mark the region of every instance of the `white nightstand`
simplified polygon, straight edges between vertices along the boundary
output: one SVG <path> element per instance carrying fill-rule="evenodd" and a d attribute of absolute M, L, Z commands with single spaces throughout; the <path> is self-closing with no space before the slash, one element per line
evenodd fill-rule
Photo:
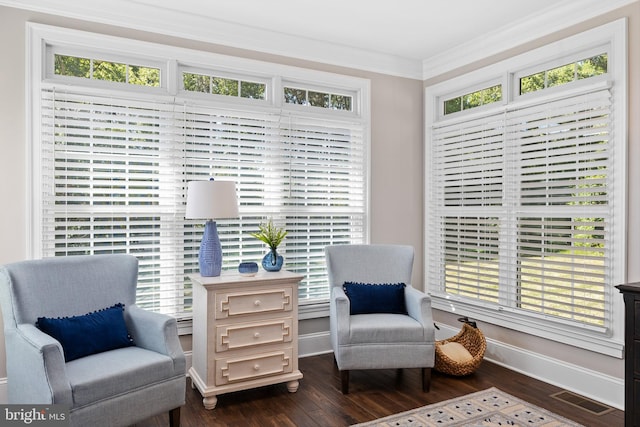
<path fill-rule="evenodd" d="M 269 272 L 260 270 L 254 277 L 241 276 L 238 272 L 223 272 L 219 277 L 203 277 L 198 274 L 189 276 L 193 283 L 193 305 L 192 366 L 189 371 L 193 386 L 202 393 L 204 408 L 215 409 L 218 395 L 273 384 L 285 382 L 290 393 L 297 391 L 302 374 L 298 369 L 298 284 L 304 276 L 287 271 Z"/>

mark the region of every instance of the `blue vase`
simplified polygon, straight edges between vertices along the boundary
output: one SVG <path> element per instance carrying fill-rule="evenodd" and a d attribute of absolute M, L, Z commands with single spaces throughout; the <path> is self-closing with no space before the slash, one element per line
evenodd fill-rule
<path fill-rule="evenodd" d="M 206 223 L 199 251 L 199 267 L 201 276 L 206 277 L 212 277 L 221 276 L 222 256 L 221 243 L 218 235 L 216 222 L 209 219 Z"/>
<path fill-rule="evenodd" d="M 241 262 L 239 265 L 238 270 L 241 275 L 246 276 L 254 276 L 256 275 L 258 271 L 258 267 L 257 263 L 253 262 Z"/>
<path fill-rule="evenodd" d="M 264 256 L 262 260 L 262 265 L 265 270 L 273 272 L 280 271 L 282 267 L 283 263 L 283 257 L 278 254 L 276 250 L 272 250 Z"/>

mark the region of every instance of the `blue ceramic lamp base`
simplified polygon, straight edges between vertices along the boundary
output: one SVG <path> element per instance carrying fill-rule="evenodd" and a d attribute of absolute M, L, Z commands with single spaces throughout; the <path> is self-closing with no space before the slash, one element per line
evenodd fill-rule
<path fill-rule="evenodd" d="M 199 263 L 200 275 L 204 277 L 211 277 L 220 276 L 222 264 L 222 254 L 221 243 L 218 235 L 216 222 L 209 219 L 206 223 L 200 247 L 199 256 Z"/>

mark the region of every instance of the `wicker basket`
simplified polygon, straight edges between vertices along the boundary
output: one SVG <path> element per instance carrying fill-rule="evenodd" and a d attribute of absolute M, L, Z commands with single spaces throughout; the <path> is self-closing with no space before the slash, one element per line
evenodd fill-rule
<path fill-rule="evenodd" d="M 448 339 L 436 342 L 435 351 L 435 364 L 434 368 L 436 371 L 455 376 L 464 376 L 473 373 L 480 365 L 483 359 L 486 348 L 486 341 L 482 332 L 476 327 L 472 326 L 467 323 L 463 323 L 461 331 L 456 335 Z M 461 363 L 453 360 L 444 354 L 441 349 L 441 346 L 450 342 L 457 342 L 467 349 L 472 356 L 472 360 L 465 363 Z"/>

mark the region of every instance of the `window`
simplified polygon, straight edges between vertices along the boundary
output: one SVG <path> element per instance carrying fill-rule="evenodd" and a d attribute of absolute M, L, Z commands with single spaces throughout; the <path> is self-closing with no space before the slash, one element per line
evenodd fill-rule
<path fill-rule="evenodd" d="M 352 111 L 353 107 L 353 96 L 326 92 L 322 90 L 313 90 L 304 88 L 284 87 L 283 91 L 285 103 L 316 107 L 328 109 L 339 110 Z"/>
<path fill-rule="evenodd" d="M 218 95 L 230 96 L 254 99 L 265 99 L 266 84 L 264 83 L 245 81 L 239 79 L 200 74 L 187 72 L 183 72 L 183 86 L 185 90 L 195 92 L 200 92 Z"/>
<path fill-rule="evenodd" d="M 444 115 L 446 115 L 494 103 L 502 100 L 502 85 L 495 85 L 479 90 L 478 90 L 448 99 L 443 102 Z"/>
<path fill-rule="evenodd" d="M 33 25 L 32 63 L 46 71 L 33 73 L 38 98 L 33 102 L 34 148 L 34 256 L 65 256 L 82 254 L 127 253 L 137 256 L 140 265 L 137 303 L 143 307 L 189 319 L 191 308 L 191 285 L 187 275 L 198 271 L 198 250 L 205 221 L 184 219 L 186 183 L 192 180 L 218 179 L 236 182 L 241 217 L 217 222 L 223 249 L 223 270 L 235 270 L 241 261 L 259 261 L 269 248 L 249 234 L 269 218 L 290 232 L 278 251 L 285 257 L 285 268 L 305 275 L 299 290 L 300 305 L 320 304 L 329 300 L 323 249 L 327 244 L 367 242 L 366 162 L 368 118 L 359 111 L 332 111 L 319 114 L 314 109 L 282 110 L 280 101 L 266 96 L 285 75 L 288 81 L 313 80 L 316 72 L 171 48 L 91 34 Z M 118 74 L 105 75 L 99 85 L 93 83 L 99 63 L 91 58 L 102 58 L 102 48 L 119 51 L 118 59 L 105 67 L 125 72 L 135 62 L 140 69 L 156 70 L 158 82 L 175 75 L 177 80 L 138 91 Z M 366 105 L 368 83 L 363 80 L 334 74 L 332 78 L 338 87 L 351 86 L 361 105 Z M 72 52 L 74 38 L 96 47 L 94 54 L 58 54 L 61 48 Z M 188 72 L 184 63 L 212 64 L 209 72 Z M 48 34 L 55 33 L 56 46 L 47 43 Z M 137 50 L 145 54 L 136 61 L 126 59 L 135 56 Z M 71 71 L 69 64 L 80 65 L 83 71 Z M 261 69 L 254 79 L 247 70 Z M 232 65 L 239 68 L 236 76 L 230 70 Z M 217 72 L 216 66 L 224 67 L 224 73 Z M 323 84 L 327 82 L 327 73 L 322 74 Z M 241 104 L 232 98 L 245 98 Z"/>
<path fill-rule="evenodd" d="M 460 311 L 486 321 L 620 357 L 622 346 L 621 320 L 615 307 L 613 285 L 621 283 L 624 272 L 624 249 L 617 239 L 624 234 L 624 222 L 618 212 L 623 211 L 625 191 L 620 160 L 625 156 L 624 131 L 616 132 L 617 126 L 624 130 L 624 65 L 607 63 L 610 51 L 622 48 L 613 41 L 597 55 L 568 63 L 561 58 L 554 60 L 560 65 L 548 67 L 543 54 L 557 55 L 556 45 L 508 60 L 472 75 L 441 84 L 427 92 L 439 107 L 433 112 L 427 146 L 427 233 L 429 239 L 425 253 L 427 283 L 437 308 Z M 485 73 L 499 72 L 518 84 L 502 84 L 503 88 L 514 87 L 518 93 L 507 95 L 508 102 L 472 114 L 440 113 L 454 97 L 437 95 L 438 91 L 451 94 L 451 88 L 469 78 L 487 79 Z M 540 71 L 521 73 L 517 66 L 532 63 L 532 57 L 541 62 Z M 520 97 L 522 86 L 533 87 L 534 76 L 544 83 L 524 97 Z M 583 35 L 572 38 L 566 45 L 580 46 L 592 37 Z"/>
<path fill-rule="evenodd" d="M 54 75 L 77 77 L 144 86 L 156 87 L 160 85 L 160 69 L 152 67 L 137 65 L 133 65 L 89 58 L 56 54 L 54 56 Z"/>
<path fill-rule="evenodd" d="M 593 57 L 583 59 L 525 76 L 519 79 L 520 85 L 520 94 L 530 93 L 548 88 L 565 84 L 580 80 L 598 76 L 607 73 L 608 56 L 605 52 Z"/>

